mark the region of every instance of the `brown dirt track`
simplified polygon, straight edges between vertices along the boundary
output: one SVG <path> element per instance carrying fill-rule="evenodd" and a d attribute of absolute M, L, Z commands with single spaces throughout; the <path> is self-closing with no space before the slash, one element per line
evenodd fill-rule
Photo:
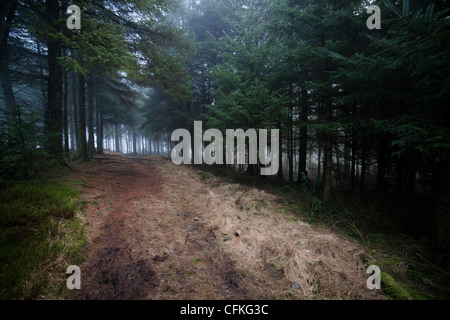
<path fill-rule="evenodd" d="M 73 292 L 73 299 L 178 299 L 182 300 L 211 299 L 377 299 L 384 298 L 378 293 L 365 288 L 365 268 L 360 258 L 363 252 L 357 245 L 341 239 L 327 231 L 315 230 L 300 221 L 292 221 L 291 217 L 278 212 L 276 197 L 257 190 L 223 183 L 220 179 L 204 173 L 191 166 L 176 166 L 168 160 L 157 156 L 134 158 L 108 153 L 87 164 L 75 163 L 71 175 L 72 185 L 82 190 L 84 199 L 88 202 L 83 216 L 87 237 L 84 259 L 81 265 L 81 289 Z"/>

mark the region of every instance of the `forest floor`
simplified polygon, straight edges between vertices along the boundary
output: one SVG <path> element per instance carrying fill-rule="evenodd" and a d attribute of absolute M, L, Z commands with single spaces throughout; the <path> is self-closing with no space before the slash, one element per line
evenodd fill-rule
<path fill-rule="evenodd" d="M 285 212 L 275 195 L 239 184 L 230 183 L 192 166 L 176 166 L 170 160 L 155 156 L 135 158 L 107 152 L 90 163 L 73 162 L 70 174 L 64 180 L 73 187 L 80 190 L 86 203 L 83 218 L 87 238 L 83 261 L 79 264 L 81 271 L 81 290 L 73 290 L 73 299 L 315 299 L 386 299 L 381 290 L 368 290 L 366 284 L 367 252 L 357 244 L 326 229 L 312 226 Z"/>

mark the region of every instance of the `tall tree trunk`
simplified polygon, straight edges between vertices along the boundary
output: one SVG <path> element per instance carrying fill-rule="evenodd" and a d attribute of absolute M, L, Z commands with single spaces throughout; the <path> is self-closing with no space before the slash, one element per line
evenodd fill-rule
<path fill-rule="evenodd" d="M 321 164 L 322 150 L 322 146 L 319 140 L 318 149 L 318 158 L 317 175 L 317 179 L 320 180 L 321 178 Z"/>
<path fill-rule="evenodd" d="M 47 122 L 48 143 L 46 148 L 51 155 L 58 161 L 63 163 L 62 119 L 62 69 L 58 62 L 58 58 L 61 57 L 61 48 L 59 40 L 49 35 L 47 40 L 48 58 L 48 89 Z M 48 25 L 57 32 L 59 31 L 58 20 L 60 17 L 60 8 L 58 0 L 46 0 L 46 12 Z"/>
<path fill-rule="evenodd" d="M 137 138 L 136 129 L 133 128 L 132 134 L 133 136 L 133 153 L 136 154 L 137 154 L 137 140 L 136 140 Z"/>
<path fill-rule="evenodd" d="M 121 139 L 120 124 L 116 124 L 118 123 L 114 124 L 115 134 L 115 151 L 117 152 L 121 152 L 121 147 L 120 149 L 121 143 Z"/>
<path fill-rule="evenodd" d="M 326 202 L 330 201 L 331 197 L 332 172 L 332 134 L 330 130 L 327 130 L 325 134 L 325 148 L 324 171 L 324 179 L 323 196 L 322 200 L 326 203 Z M 326 103 L 326 120 L 329 125 L 331 122 L 331 113 L 332 111 L 331 100 L 327 96 Z"/>
<path fill-rule="evenodd" d="M 77 75 L 75 71 L 73 71 L 72 76 L 72 91 L 73 111 L 73 124 L 74 142 L 73 146 L 74 150 L 78 149 L 79 135 L 78 109 L 77 104 Z"/>
<path fill-rule="evenodd" d="M 3 61 L 0 72 L 1 81 L 7 114 L 8 123 L 15 123 L 16 116 L 14 115 L 17 113 L 15 96 L 14 94 L 10 77 L 9 65 L 8 64 L 8 60 L 6 57 Z"/>
<path fill-rule="evenodd" d="M 100 99 L 97 95 L 96 100 L 96 110 L 97 116 L 96 114 L 97 126 L 97 153 L 102 154 L 103 154 L 103 148 L 104 150 L 103 143 L 103 111 L 100 104 Z"/>
<path fill-rule="evenodd" d="M 377 168 L 377 175 L 376 190 L 379 195 L 387 194 L 388 192 L 386 184 L 387 157 L 389 142 L 387 135 L 379 135 L 378 140 L 378 148 L 377 153 L 378 157 L 377 162 L 378 167 Z"/>
<path fill-rule="evenodd" d="M 67 72 L 64 72 L 64 76 L 63 80 L 64 84 L 63 108 L 63 117 L 64 137 L 64 152 L 67 157 L 69 156 L 69 132 L 68 127 L 69 129 L 68 122 L 68 79 Z"/>
<path fill-rule="evenodd" d="M 339 178 L 335 179 L 335 187 L 339 187 L 341 179 L 342 179 L 341 170 L 341 164 L 340 149 L 340 145 L 338 141 L 335 141 L 338 139 L 335 139 L 334 144 L 333 142 L 333 147 L 335 154 L 335 169 L 338 177 Z"/>
<path fill-rule="evenodd" d="M 306 161 L 307 159 L 307 147 L 308 133 L 306 124 L 308 120 L 308 107 L 309 109 L 308 103 L 307 90 L 302 88 L 301 93 L 301 107 L 300 122 L 301 120 L 300 129 L 300 134 L 299 141 L 300 139 L 299 158 L 299 177 L 298 181 L 301 182 L 301 174 L 303 174 L 307 177 Z"/>
<path fill-rule="evenodd" d="M 94 156 L 95 151 L 94 134 L 94 102 L 93 83 L 93 79 L 92 74 L 91 74 L 88 79 L 87 85 L 88 95 L 88 152 L 90 157 Z"/>
<path fill-rule="evenodd" d="M 293 113 L 294 105 L 293 101 L 294 97 L 293 90 L 293 86 L 291 82 L 290 85 L 290 108 L 288 128 L 288 145 L 287 149 L 288 155 L 288 179 L 289 183 L 293 183 L 293 173 L 294 169 L 293 156 L 294 143 L 293 138 Z"/>
<path fill-rule="evenodd" d="M 367 137 L 363 137 L 362 139 L 361 162 L 361 166 L 360 185 L 360 191 L 363 193 L 365 189 L 365 180 L 367 161 Z"/>
<path fill-rule="evenodd" d="M 279 159 L 279 169 L 277 173 L 277 179 L 280 181 L 284 181 L 283 168 L 283 136 L 281 133 L 280 137 L 279 148 L 279 155 L 278 153 Z M 282 125 L 280 121 L 278 124 L 278 128 L 280 128 L 280 133 L 281 131 Z"/>
<path fill-rule="evenodd" d="M 79 126 L 78 149 L 78 154 L 80 158 L 84 161 L 90 161 L 87 145 L 86 136 L 86 129 L 85 100 L 86 100 L 85 93 L 85 76 L 81 73 L 78 74 L 79 84 L 79 97 L 78 114 Z"/>
<path fill-rule="evenodd" d="M 46 131 L 48 118 L 47 114 L 48 110 L 47 106 L 48 102 L 47 96 L 48 96 L 47 88 L 47 84 L 46 81 L 40 81 L 40 86 L 42 97 L 42 104 L 44 107 L 44 128 Z M 47 76 L 44 73 L 44 66 L 43 68 L 44 63 L 43 60 L 48 58 L 44 54 L 44 50 L 41 50 L 41 44 L 39 39 L 36 39 L 36 47 L 38 54 L 40 63 L 38 63 L 39 74 L 39 78 L 42 79 L 46 79 Z"/>
<path fill-rule="evenodd" d="M 290 122 L 289 126 L 289 130 L 288 149 L 288 179 L 289 183 L 293 183 L 294 177 L 294 159 L 293 154 L 294 156 L 294 150 L 293 131 L 293 127 L 292 122 Z"/>
<path fill-rule="evenodd" d="M 7 3 L 3 3 L 0 7 L 0 46 L 3 50 L 0 50 L 0 66 L 4 65 L 3 64 L 3 60 L 7 57 L 7 45 L 12 23 L 15 18 L 16 10 L 18 2 L 17 0 Z"/>
<path fill-rule="evenodd" d="M 351 169 L 350 168 L 351 164 L 350 155 L 350 138 L 348 133 L 346 129 L 345 131 L 344 146 L 344 175 L 345 185 L 348 186 L 349 179 L 350 177 L 350 173 Z"/>
<path fill-rule="evenodd" d="M 357 136 L 356 129 L 354 126 L 352 129 L 352 134 L 351 153 L 351 170 L 350 185 L 352 189 L 355 188 L 356 184 L 356 169 L 357 163 L 356 159 L 357 147 Z"/>
<path fill-rule="evenodd" d="M 7 118 L 9 123 L 15 122 L 14 114 L 16 111 L 16 103 L 11 81 L 10 77 L 8 55 L 8 40 L 11 29 L 12 22 L 14 21 L 18 1 L 14 1 L 8 4 L 4 2 L 0 7 L 0 47 L 2 48 L 0 51 L 0 64 L 1 82 L 4 96 L 5 100 L 6 111 L 8 112 Z"/>
<path fill-rule="evenodd" d="M 171 154 L 171 142 L 170 135 L 168 135 L 167 138 L 167 157 L 169 158 L 171 157 L 170 152 Z"/>
<path fill-rule="evenodd" d="M 148 154 L 151 155 L 153 154 L 152 143 L 153 145 L 152 139 L 151 141 L 150 137 L 146 140 L 147 142 L 147 144 Z M 143 139 L 145 139 L 144 136 Z"/>
<path fill-rule="evenodd" d="M 325 143 L 324 166 L 324 179 L 322 201 L 325 203 L 329 202 L 331 198 L 332 176 L 333 157 L 332 154 L 333 150 L 332 143 L 332 136 L 333 134 L 330 128 L 327 128 L 325 132 Z M 327 85 L 324 89 L 323 98 L 324 98 L 325 116 L 326 126 L 330 126 L 332 121 L 332 103 L 330 95 L 331 86 L 328 73 L 330 70 L 330 57 L 325 57 L 323 65 L 323 83 L 327 83 Z M 325 44 L 325 36 L 322 32 L 321 37 L 322 46 L 326 45 Z"/>

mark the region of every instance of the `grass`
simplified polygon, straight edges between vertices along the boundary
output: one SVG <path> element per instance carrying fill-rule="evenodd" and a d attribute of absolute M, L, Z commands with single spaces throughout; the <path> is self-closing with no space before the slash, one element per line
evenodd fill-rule
<path fill-rule="evenodd" d="M 0 299 L 48 299 L 63 298 L 67 292 L 65 285 L 67 267 L 80 261 L 82 257 L 82 249 L 85 239 L 84 232 L 79 214 L 80 204 L 80 196 L 78 192 L 63 184 L 52 182 L 15 182 L 2 188 L 0 194 Z"/>
<path fill-rule="evenodd" d="M 370 253 L 366 258 L 365 263 L 378 265 L 385 274 L 384 279 L 390 279 L 389 284 L 384 284 L 383 290 L 390 299 L 403 299 L 393 292 L 392 288 L 401 288 L 408 291 L 408 295 L 415 299 L 447 299 L 450 295 L 450 274 L 446 269 L 448 253 L 434 248 L 431 242 L 417 232 L 422 226 L 419 222 L 414 225 L 405 223 L 405 219 L 414 220 L 411 211 L 425 210 L 421 207 L 415 208 L 415 202 L 405 204 L 366 195 L 364 198 L 359 195 L 336 192 L 333 201 L 326 206 L 322 204 L 314 188 L 303 187 L 298 184 L 291 184 L 269 179 L 259 181 L 241 174 L 225 171 L 220 168 L 212 168 L 202 167 L 200 171 L 208 171 L 230 183 L 237 183 L 268 192 L 277 196 L 281 205 L 275 211 L 282 215 L 289 215 L 289 222 L 304 221 L 315 229 L 325 227 L 360 245 Z"/>

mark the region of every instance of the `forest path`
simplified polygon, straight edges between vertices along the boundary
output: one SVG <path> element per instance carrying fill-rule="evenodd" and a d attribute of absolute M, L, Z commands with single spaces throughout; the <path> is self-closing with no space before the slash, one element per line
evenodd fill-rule
<path fill-rule="evenodd" d="M 168 160 L 158 157 L 132 158 L 110 153 L 98 158 L 92 163 L 75 165 L 74 183 L 82 187 L 84 199 L 89 203 L 85 209 L 86 215 L 87 243 L 84 260 L 80 266 L 82 283 L 82 289 L 75 292 L 74 299 L 246 299 L 252 298 L 238 286 L 236 274 L 233 268 L 233 262 L 220 249 L 215 235 L 201 219 L 192 200 L 207 193 L 206 184 L 201 194 L 196 193 L 198 186 L 192 188 L 193 180 L 184 172 L 179 170 Z"/>
<path fill-rule="evenodd" d="M 80 264 L 81 274 L 81 290 L 74 290 L 73 299 L 176 299 L 180 300 L 253 299 L 380 299 L 382 294 L 367 289 L 363 250 L 359 246 L 328 231 L 315 229 L 287 212 L 276 196 L 257 189 L 229 182 L 192 166 L 176 166 L 170 160 L 155 156 L 134 158 L 114 153 L 107 153 L 88 163 L 74 162 L 67 182 L 80 190 L 86 203 L 84 219 L 87 241 L 83 260 Z"/>

